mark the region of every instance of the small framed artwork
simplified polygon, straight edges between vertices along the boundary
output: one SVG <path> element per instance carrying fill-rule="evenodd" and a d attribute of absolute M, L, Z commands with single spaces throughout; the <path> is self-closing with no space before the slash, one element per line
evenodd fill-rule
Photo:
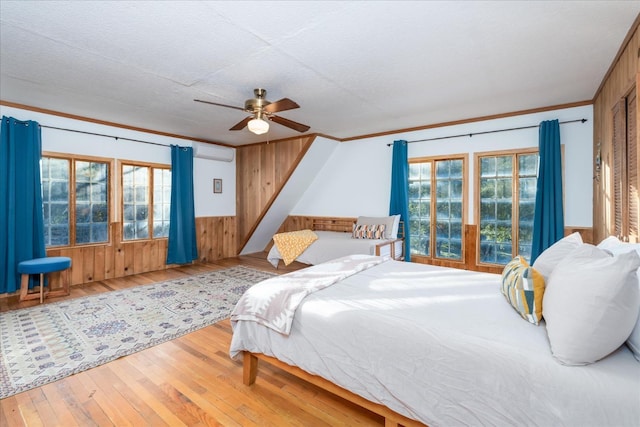
<path fill-rule="evenodd" d="M 213 179 L 213 193 L 222 193 L 222 179 Z"/>

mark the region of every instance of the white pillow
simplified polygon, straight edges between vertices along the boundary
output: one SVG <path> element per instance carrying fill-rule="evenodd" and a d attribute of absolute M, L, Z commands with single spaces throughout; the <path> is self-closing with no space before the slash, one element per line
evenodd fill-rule
<path fill-rule="evenodd" d="M 375 225 L 384 224 L 385 226 L 384 239 L 395 239 L 397 236 L 399 224 L 400 215 L 393 215 L 395 216 L 375 217 L 366 217 L 362 216 L 358 217 L 356 224 L 357 226 L 364 225 Z"/>
<path fill-rule="evenodd" d="M 635 251 L 640 255 L 640 243 L 633 243 L 623 242 L 614 236 L 609 236 L 597 245 L 598 248 L 603 249 L 609 252 L 615 256 L 624 253 Z"/>
<path fill-rule="evenodd" d="M 640 266 L 640 256 L 634 251 L 614 257 L 592 245 L 585 244 L 563 259 L 551 273 L 543 298 L 543 314 L 546 324 L 548 337 L 554 357 L 563 364 L 572 365 L 582 365 L 596 362 L 614 351 L 626 341 L 634 327 L 640 308 L 640 289 L 637 283 L 636 271 Z"/>
<path fill-rule="evenodd" d="M 545 283 L 548 283 L 548 277 L 556 266 L 565 257 L 583 244 L 581 236 L 578 232 L 572 234 L 561 239 L 545 250 L 538 256 L 532 266 L 536 270 L 542 274 L 545 279 Z"/>
<path fill-rule="evenodd" d="M 604 249 L 612 253 L 614 256 L 632 251 L 636 251 L 640 256 L 640 244 L 634 244 L 623 242 L 614 236 L 609 236 L 600 243 L 598 244 L 598 248 Z M 640 311 L 635 326 L 630 336 L 627 341 L 627 345 L 631 350 L 637 360 L 640 361 Z M 640 269 L 637 273 L 638 279 L 638 285 L 640 289 Z"/>
<path fill-rule="evenodd" d="M 600 242 L 597 246 L 599 248 L 605 250 L 609 250 L 617 247 L 624 244 L 624 243 L 620 241 L 617 237 L 613 236 L 609 236 Z"/>

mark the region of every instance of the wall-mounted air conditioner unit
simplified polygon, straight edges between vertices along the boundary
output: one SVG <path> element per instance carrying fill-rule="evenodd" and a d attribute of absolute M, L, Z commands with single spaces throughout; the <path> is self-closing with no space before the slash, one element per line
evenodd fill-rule
<path fill-rule="evenodd" d="M 231 148 L 218 145 L 202 143 L 197 143 L 193 142 L 193 149 L 194 157 L 197 158 L 208 159 L 220 161 L 231 162 L 234 158 L 235 150 Z"/>

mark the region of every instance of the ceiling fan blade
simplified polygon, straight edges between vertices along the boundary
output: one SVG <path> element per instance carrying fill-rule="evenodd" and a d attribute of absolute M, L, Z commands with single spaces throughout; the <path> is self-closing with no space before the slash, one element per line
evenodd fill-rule
<path fill-rule="evenodd" d="M 238 107 L 224 104 L 207 101 L 196 99 L 194 99 L 194 101 L 218 106 L 235 109 L 243 111 L 245 111 L 245 109 L 241 107 Z"/>
<path fill-rule="evenodd" d="M 269 104 L 265 108 L 264 106 L 264 111 L 269 113 L 273 113 L 288 110 L 299 108 L 299 105 L 295 102 L 287 98 L 284 98 Z"/>
<path fill-rule="evenodd" d="M 232 131 L 241 130 L 245 127 L 246 127 L 248 123 L 248 122 L 254 117 L 251 116 L 247 117 L 228 130 Z"/>
<path fill-rule="evenodd" d="M 299 132 L 305 132 L 311 128 L 306 125 L 298 123 L 294 121 L 274 115 L 269 116 L 269 120 L 273 121 L 277 123 L 295 130 Z"/>

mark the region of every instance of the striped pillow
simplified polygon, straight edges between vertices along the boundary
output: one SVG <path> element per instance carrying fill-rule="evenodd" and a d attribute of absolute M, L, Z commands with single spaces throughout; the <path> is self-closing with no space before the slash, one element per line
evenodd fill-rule
<path fill-rule="evenodd" d="M 384 236 L 384 232 L 387 226 L 383 224 L 371 225 L 359 225 L 353 224 L 352 238 L 361 239 L 382 239 Z"/>
<path fill-rule="evenodd" d="M 538 325 L 542 317 L 542 301 L 545 288 L 544 277 L 536 270 L 528 265 L 524 258 L 517 256 L 505 266 L 502 275 L 502 282 L 501 290 L 506 299 L 523 318 L 533 324 Z"/>

